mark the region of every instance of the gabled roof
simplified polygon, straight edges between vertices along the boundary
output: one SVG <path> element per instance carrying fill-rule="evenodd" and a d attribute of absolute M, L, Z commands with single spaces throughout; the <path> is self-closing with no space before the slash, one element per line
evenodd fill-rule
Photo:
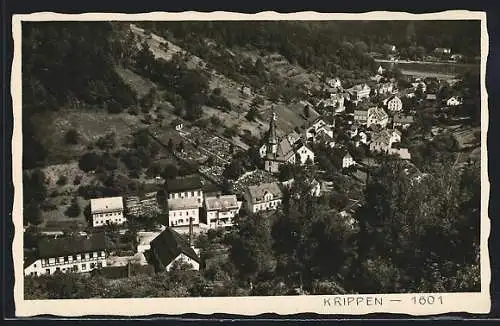
<path fill-rule="evenodd" d="M 43 239 L 38 242 L 38 254 L 39 258 L 49 258 L 65 256 L 89 252 L 106 250 L 112 246 L 112 244 L 109 239 L 107 239 L 104 233 L 95 233 L 87 236 L 67 237 L 52 239 Z"/>
<path fill-rule="evenodd" d="M 168 206 L 169 210 L 178 210 L 191 209 L 198 208 L 198 199 L 195 197 L 191 197 L 187 198 L 184 198 L 168 199 Z"/>
<path fill-rule="evenodd" d="M 190 176 L 179 177 L 171 180 L 167 180 L 165 184 L 165 188 L 169 193 L 190 190 L 194 190 L 201 189 L 202 185 L 200 176 L 196 175 L 188 175 Z"/>
<path fill-rule="evenodd" d="M 156 257 L 163 266 L 167 266 L 176 258 L 182 253 L 188 257 L 199 263 L 200 259 L 196 253 L 193 248 L 190 247 L 188 240 L 178 233 L 169 227 L 168 227 L 154 239 L 150 242 L 151 249 L 155 254 Z"/>
<path fill-rule="evenodd" d="M 207 210 L 221 210 L 226 209 L 237 208 L 238 206 L 236 195 L 225 195 L 221 196 L 216 196 L 210 197 L 206 196 L 205 199 L 205 205 Z"/>
<path fill-rule="evenodd" d="M 388 117 L 387 113 L 381 108 L 377 107 L 374 107 L 369 109 L 369 115 L 373 117 L 378 120 L 384 119 Z"/>
<path fill-rule="evenodd" d="M 264 200 L 264 195 L 267 193 L 272 193 L 274 198 L 282 198 L 283 195 L 281 190 L 277 182 L 272 182 L 274 183 L 264 183 L 257 185 L 253 185 L 248 187 L 248 191 L 250 195 L 251 199 L 251 202 L 254 203 L 260 202 Z"/>
<path fill-rule="evenodd" d="M 123 199 L 120 195 L 120 197 L 113 197 L 99 198 L 91 199 L 90 201 L 91 213 L 94 214 L 92 213 L 108 212 L 123 209 Z"/>

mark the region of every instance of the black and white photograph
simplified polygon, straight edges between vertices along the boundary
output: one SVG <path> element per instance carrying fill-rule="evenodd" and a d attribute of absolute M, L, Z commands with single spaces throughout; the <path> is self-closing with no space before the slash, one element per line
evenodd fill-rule
<path fill-rule="evenodd" d="M 99 303 L 92 311 L 106 313 L 106 305 L 121 299 L 117 312 L 133 313 L 124 299 L 187 298 L 212 301 L 187 301 L 179 311 L 197 313 L 221 300 L 241 313 L 253 298 L 263 298 L 258 309 L 280 310 L 271 303 L 273 297 L 284 300 L 317 299 L 315 304 L 293 307 L 293 301 L 281 301 L 281 310 L 328 313 L 358 309 L 408 312 L 425 309 L 489 309 L 488 190 L 486 139 L 487 117 L 485 78 L 485 14 L 458 12 L 462 15 L 411 15 L 388 19 L 352 14 L 347 18 L 288 19 L 286 15 L 257 20 L 246 14 L 240 19 L 218 19 L 216 14 L 205 14 L 207 18 L 139 19 L 125 14 L 81 20 L 68 15 L 18 20 L 13 74 L 20 73 L 12 85 L 19 95 L 13 100 L 16 132 L 13 148 L 18 158 L 15 213 L 17 256 L 16 284 L 23 304 L 43 302 L 49 311 L 63 298 L 78 312 L 80 299 L 96 299 Z M 145 303 L 147 309 L 168 309 L 172 307 Z"/>

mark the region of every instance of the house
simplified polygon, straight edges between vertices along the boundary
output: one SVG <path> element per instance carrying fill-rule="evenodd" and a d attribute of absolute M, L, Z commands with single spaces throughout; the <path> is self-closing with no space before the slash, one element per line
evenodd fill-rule
<path fill-rule="evenodd" d="M 371 90 L 371 88 L 366 84 L 362 84 L 364 85 L 356 85 L 353 87 L 347 90 L 350 96 L 351 101 L 361 101 L 362 99 L 369 98 Z"/>
<path fill-rule="evenodd" d="M 318 120 L 314 121 L 310 127 L 306 129 L 306 139 L 309 141 L 316 141 L 316 138 L 319 134 L 324 133 L 332 138 L 333 138 L 333 131 L 332 126 L 328 124 L 322 119 L 316 119 Z"/>
<path fill-rule="evenodd" d="M 208 225 L 209 228 L 214 228 L 232 226 L 234 222 L 234 217 L 238 214 L 241 207 L 241 202 L 237 201 L 236 195 L 217 195 L 215 196 L 206 196 L 204 203 L 204 213 L 206 213 L 202 215 L 202 222 Z"/>
<path fill-rule="evenodd" d="M 168 207 L 168 226 L 175 227 L 185 227 L 191 225 L 199 226 L 199 208 L 198 201 L 196 197 L 186 197 L 184 198 L 168 199 L 167 203 Z"/>
<path fill-rule="evenodd" d="M 249 86 L 243 85 L 241 88 L 241 93 L 247 96 L 250 96 L 252 93 L 251 88 Z"/>
<path fill-rule="evenodd" d="M 427 89 L 427 86 L 425 82 L 421 81 L 416 81 L 412 83 L 411 84 L 414 91 L 421 89 L 423 93 L 425 93 Z"/>
<path fill-rule="evenodd" d="M 398 130 L 392 129 L 394 130 L 383 130 L 377 133 L 372 136 L 372 140 L 370 144 L 370 151 L 375 152 L 383 152 L 387 153 L 394 143 L 397 143 L 401 141 L 401 134 Z"/>
<path fill-rule="evenodd" d="M 167 228 L 156 237 L 156 238 L 151 241 L 150 245 L 151 249 L 150 249 L 153 260 L 158 270 L 163 270 L 170 271 L 176 262 L 180 262 L 190 264 L 193 270 L 199 270 L 201 261 L 199 256 L 195 249 L 191 247 L 189 241 L 171 228 Z"/>
<path fill-rule="evenodd" d="M 330 87 L 335 88 L 341 88 L 341 82 L 339 78 L 332 78 L 327 81 L 327 85 Z"/>
<path fill-rule="evenodd" d="M 387 100 L 387 109 L 392 112 L 398 112 L 402 110 L 403 106 L 401 99 L 396 95 L 394 95 Z"/>
<path fill-rule="evenodd" d="M 351 153 L 347 153 L 343 156 L 342 161 L 342 168 L 349 168 L 351 166 L 356 164 L 356 163 L 353 158 L 350 154 Z"/>
<path fill-rule="evenodd" d="M 189 176 L 179 177 L 171 180 L 167 180 L 165 184 L 165 193 L 168 200 L 171 201 L 176 199 L 191 198 L 196 198 L 198 203 L 198 207 L 202 207 L 203 203 L 203 193 L 201 179 L 198 175 L 187 175 Z"/>
<path fill-rule="evenodd" d="M 403 129 L 407 129 L 410 125 L 414 123 L 414 118 L 412 115 L 404 114 L 395 114 L 393 118 L 393 128 L 398 127 L 402 127 Z"/>
<path fill-rule="evenodd" d="M 400 156 L 398 157 L 405 160 L 409 160 L 411 159 L 411 155 L 408 149 L 406 148 L 389 148 L 387 153 L 390 154 Z"/>
<path fill-rule="evenodd" d="M 282 203 L 283 194 L 277 182 L 271 183 L 261 183 L 263 184 L 249 186 L 246 190 L 244 195 L 247 206 L 248 211 L 251 213 L 256 213 L 260 211 L 275 209 Z"/>
<path fill-rule="evenodd" d="M 449 48 L 435 48 L 434 50 L 434 54 L 438 56 L 450 56 L 451 54 L 451 49 Z"/>
<path fill-rule="evenodd" d="M 368 128 L 372 125 L 377 125 L 383 128 L 385 128 L 388 122 L 389 117 L 385 111 L 381 108 L 377 107 L 373 107 L 369 109 L 368 110 L 368 119 L 366 125 Z"/>
<path fill-rule="evenodd" d="M 358 133 L 359 141 L 364 144 L 367 145 L 369 143 L 368 136 L 365 132 L 362 131 Z"/>
<path fill-rule="evenodd" d="M 368 109 L 363 108 L 361 109 L 355 109 L 354 112 L 354 122 L 358 123 L 362 125 L 366 125 L 368 120 Z"/>
<path fill-rule="evenodd" d="M 377 94 L 382 95 L 386 94 L 390 94 L 394 92 L 394 84 L 391 82 L 387 82 L 385 83 L 377 84 L 376 88 L 375 89 Z"/>
<path fill-rule="evenodd" d="M 449 106 L 457 106 L 462 104 L 463 103 L 461 98 L 454 96 L 450 98 L 446 101 L 446 104 Z"/>
<path fill-rule="evenodd" d="M 286 163 L 293 164 L 297 163 L 304 164 L 307 162 L 314 162 L 314 152 L 307 147 L 300 139 L 300 137 L 296 133 L 292 133 L 280 139 L 277 136 L 276 128 L 275 124 L 276 116 L 273 111 L 273 113 L 268 133 L 264 139 L 264 143 L 259 150 L 261 157 L 264 161 L 265 170 L 272 173 L 277 173 L 281 165 Z"/>
<path fill-rule="evenodd" d="M 52 274 L 56 272 L 69 272 L 80 273 L 92 271 L 92 270 L 105 267 L 108 247 L 111 247 L 109 242 L 104 233 L 95 233 L 85 236 L 65 237 L 61 237 L 54 239 L 43 238 L 38 242 L 36 254 L 30 257 L 25 257 L 24 262 L 24 274 L 27 276 L 38 276 L 46 274 Z"/>
<path fill-rule="evenodd" d="M 319 197 L 321 194 L 321 183 L 316 180 L 317 179 L 313 179 L 311 180 L 306 180 L 306 184 L 307 182 L 310 187 L 309 189 L 310 191 L 310 195 L 315 197 Z M 293 184 L 295 181 L 294 177 L 292 179 L 285 181 L 282 182 L 282 185 L 290 189 Z M 300 195 L 297 196 L 300 197 Z"/>
<path fill-rule="evenodd" d="M 183 129 L 183 121 L 179 119 L 175 119 L 172 123 L 172 126 L 176 129 L 174 130 L 179 131 Z"/>
<path fill-rule="evenodd" d="M 90 200 L 90 206 L 92 219 L 94 227 L 99 227 L 107 225 L 112 224 L 120 225 L 126 222 L 123 212 L 124 210 L 123 199 L 120 195 L 120 197 L 116 197 L 96 198 Z"/>
<path fill-rule="evenodd" d="M 426 100 L 431 101 L 435 101 L 437 98 L 436 94 L 427 94 L 426 96 Z"/>
<path fill-rule="evenodd" d="M 377 73 L 378 75 L 382 75 L 384 71 L 384 70 L 380 64 L 377 70 Z"/>

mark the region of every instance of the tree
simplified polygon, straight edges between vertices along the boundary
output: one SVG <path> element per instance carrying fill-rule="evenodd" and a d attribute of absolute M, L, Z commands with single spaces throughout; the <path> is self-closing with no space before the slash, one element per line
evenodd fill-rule
<path fill-rule="evenodd" d="M 260 274 L 268 277 L 272 277 L 275 267 L 276 262 L 273 256 L 272 247 L 273 241 L 270 232 L 270 228 L 269 219 L 262 215 L 258 214 L 242 218 L 239 221 L 236 232 L 230 251 L 230 259 L 235 265 L 243 280 L 255 280 Z"/>
<path fill-rule="evenodd" d="M 68 217 L 77 217 L 80 215 L 81 211 L 81 210 L 76 197 L 74 199 L 73 197 L 71 204 L 67 209 L 65 213 Z"/>
<path fill-rule="evenodd" d="M 259 117 L 259 112 L 255 107 L 251 107 L 245 116 L 248 121 L 255 121 L 255 119 Z"/>
<path fill-rule="evenodd" d="M 243 165 L 241 161 L 236 159 L 233 159 L 224 170 L 223 175 L 226 178 L 235 180 L 239 178 L 243 173 L 244 169 Z"/>
<path fill-rule="evenodd" d="M 309 105 L 306 105 L 303 110 L 303 114 L 306 119 L 308 119 L 310 116 L 310 109 Z"/>
<path fill-rule="evenodd" d="M 80 137 L 76 129 L 72 129 L 68 130 L 65 136 L 65 139 L 67 144 L 74 145 L 78 144 L 79 138 Z"/>
<path fill-rule="evenodd" d="M 79 162 L 79 168 L 84 171 L 87 172 L 91 171 L 96 170 L 100 163 L 101 159 L 99 155 L 93 152 L 92 152 L 84 154 L 80 159 Z"/>
<path fill-rule="evenodd" d="M 56 183 L 57 185 L 62 186 L 66 185 L 68 181 L 68 180 L 67 176 L 63 175 L 61 175 L 58 179 Z"/>

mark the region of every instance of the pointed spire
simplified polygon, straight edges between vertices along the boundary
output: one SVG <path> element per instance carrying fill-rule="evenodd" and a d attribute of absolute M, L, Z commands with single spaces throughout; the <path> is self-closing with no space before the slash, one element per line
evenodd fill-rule
<path fill-rule="evenodd" d="M 277 144 L 277 139 L 275 122 L 277 118 L 277 117 L 274 110 L 274 106 L 272 106 L 271 109 L 272 114 L 270 122 L 269 131 L 269 144 Z"/>

